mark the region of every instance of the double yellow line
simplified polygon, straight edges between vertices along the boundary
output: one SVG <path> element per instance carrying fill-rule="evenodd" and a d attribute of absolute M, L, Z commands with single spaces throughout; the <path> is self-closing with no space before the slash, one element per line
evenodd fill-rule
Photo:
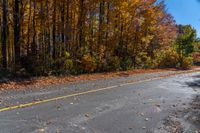
<path fill-rule="evenodd" d="M 112 89 L 121 87 L 135 84 L 140 83 L 156 80 L 162 79 L 167 77 L 174 76 L 174 73 L 173 75 L 169 75 L 164 77 L 151 78 L 144 80 L 139 81 L 135 81 L 128 83 L 126 83 L 118 85 L 108 87 L 92 90 L 77 93 L 64 96 L 61 96 L 49 99 L 33 102 L 25 103 L 26 104 L 21 104 L 14 106 L 7 107 L 1 108 L 0 107 L 0 112 L 12 110 L 17 109 L 28 107 L 35 105 L 41 104 L 54 101 L 61 100 L 73 97 L 78 96 L 84 95 L 92 93 L 99 92 L 107 90 L 111 90 Z M 183 74 L 197 72 L 195 71 L 189 71 L 185 72 L 180 72 L 175 75 L 179 74 Z"/>

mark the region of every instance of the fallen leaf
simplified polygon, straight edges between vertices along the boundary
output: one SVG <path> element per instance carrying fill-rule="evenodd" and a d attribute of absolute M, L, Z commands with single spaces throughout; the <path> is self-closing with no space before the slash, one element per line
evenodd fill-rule
<path fill-rule="evenodd" d="M 160 104 L 156 104 L 157 107 L 161 107 L 161 105 Z"/>
<path fill-rule="evenodd" d="M 133 128 L 133 126 L 130 126 L 129 129 L 132 130 Z"/>
<path fill-rule="evenodd" d="M 156 107 L 156 112 L 161 112 L 163 110 L 159 107 Z"/>
<path fill-rule="evenodd" d="M 44 132 L 46 130 L 43 128 L 37 130 L 40 132 Z"/>
<path fill-rule="evenodd" d="M 178 105 L 172 105 L 172 107 L 176 107 Z"/>
<path fill-rule="evenodd" d="M 85 117 L 90 117 L 90 115 L 89 114 L 85 114 Z"/>
<path fill-rule="evenodd" d="M 141 116 L 144 116 L 144 113 L 140 113 Z"/>
<path fill-rule="evenodd" d="M 61 107 L 59 106 L 57 106 L 57 110 L 61 110 Z"/>
<path fill-rule="evenodd" d="M 60 130 L 58 129 L 56 129 L 56 133 L 60 133 Z"/>

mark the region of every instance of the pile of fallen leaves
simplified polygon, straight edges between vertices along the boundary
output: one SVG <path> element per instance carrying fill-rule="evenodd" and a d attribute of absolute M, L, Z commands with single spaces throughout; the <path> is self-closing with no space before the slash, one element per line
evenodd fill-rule
<path fill-rule="evenodd" d="M 177 118 L 173 116 L 170 116 L 165 120 L 164 125 L 167 127 L 165 127 L 168 132 L 173 133 L 183 133 L 183 128 L 181 124 Z"/>
<path fill-rule="evenodd" d="M 198 130 L 194 133 L 200 133 L 200 95 L 197 95 L 193 100 L 191 103 L 191 106 L 188 108 L 184 110 L 184 116 L 182 117 L 185 117 L 187 121 L 191 122 L 190 123 L 195 125 L 197 129 Z"/>
<path fill-rule="evenodd" d="M 106 78 L 123 76 L 126 77 L 130 75 L 145 73 L 152 73 L 165 71 L 174 70 L 176 69 L 147 69 L 149 70 L 143 69 L 139 69 L 137 70 L 133 70 L 121 72 L 100 73 L 90 74 L 85 74 L 77 76 L 62 76 L 58 77 L 54 76 L 44 77 L 40 77 L 28 79 L 18 79 L 6 80 L 6 82 L 1 82 L 0 80 L 0 90 L 15 89 L 34 88 L 47 86 L 52 85 L 63 84 L 73 82 L 88 80 L 94 80 Z"/>
<path fill-rule="evenodd" d="M 198 95 L 198 97 L 197 95 L 191 105 L 192 111 L 194 115 L 194 118 L 193 116 L 191 120 L 193 121 L 193 124 L 194 122 L 197 126 L 198 124 L 200 129 L 200 95 Z"/>

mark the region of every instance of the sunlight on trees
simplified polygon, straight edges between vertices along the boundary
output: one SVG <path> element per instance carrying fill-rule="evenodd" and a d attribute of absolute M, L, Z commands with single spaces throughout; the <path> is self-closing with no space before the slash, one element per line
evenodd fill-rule
<path fill-rule="evenodd" d="M 1 3 L 0 21 L 1 37 L 1 68 L 17 71 L 24 69 L 28 73 L 35 75 L 41 75 L 55 73 L 71 73 L 75 74 L 89 72 L 95 72 L 132 69 L 141 68 L 156 68 L 162 66 L 160 57 L 157 56 L 160 51 L 166 51 L 174 48 L 175 41 L 177 46 L 183 46 L 184 54 L 191 54 L 189 48 L 185 48 L 185 43 L 192 46 L 194 40 L 191 40 L 184 35 L 178 34 L 176 24 L 172 16 L 166 12 L 164 2 L 159 3 L 155 0 L 108 0 L 47 0 L 3 0 Z M 195 35 L 191 39 L 195 39 L 196 31 L 185 31 Z M 177 48 L 179 55 L 181 49 Z M 175 67 L 167 65 L 164 67 Z M 176 35 L 179 38 L 176 40 Z"/>

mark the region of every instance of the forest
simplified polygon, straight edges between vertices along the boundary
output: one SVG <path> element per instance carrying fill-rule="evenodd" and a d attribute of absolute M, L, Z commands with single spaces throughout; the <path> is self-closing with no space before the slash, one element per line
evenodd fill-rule
<path fill-rule="evenodd" d="M 200 40 L 197 36 L 196 30 L 191 25 L 177 25 L 172 15 L 167 12 L 164 1 L 159 2 L 156 0 L 2 0 L 0 3 L 0 29 L 1 33 L 0 40 L 0 69 L 3 71 L 9 71 L 21 74 L 26 74 L 35 76 L 46 75 L 75 74 L 112 71 L 136 69 L 161 68 L 190 68 L 199 59 L 194 59 L 198 54 L 200 46 Z"/>

